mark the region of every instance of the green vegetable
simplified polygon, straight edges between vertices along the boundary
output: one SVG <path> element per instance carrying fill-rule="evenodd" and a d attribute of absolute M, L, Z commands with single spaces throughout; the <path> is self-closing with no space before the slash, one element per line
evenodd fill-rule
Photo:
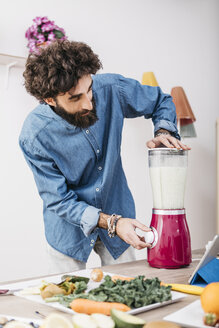
<path fill-rule="evenodd" d="M 82 293 L 85 289 L 85 284 L 82 284 L 82 281 L 78 283 L 77 287 L 73 294 L 67 295 L 61 295 L 57 296 L 56 300 L 66 307 L 70 307 L 70 303 L 77 298 L 81 298 L 88 299 L 96 301 L 116 302 L 125 304 L 131 308 L 137 308 L 149 305 L 154 303 L 167 301 L 171 299 L 171 286 L 161 286 L 158 278 L 149 279 L 145 279 L 145 276 L 139 276 L 130 281 L 124 280 L 117 280 L 113 282 L 110 276 L 106 276 L 103 283 L 99 285 L 99 287 L 91 290 L 87 293 Z M 46 302 L 55 301 L 54 297 L 46 300 Z"/>
<path fill-rule="evenodd" d="M 87 289 L 87 283 L 84 281 L 78 281 L 80 282 L 75 282 L 75 287 L 76 287 L 74 291 L 74 294 L 79 294 L 83 292 Z"/>
<path fill-rule="evenodd" d="M 146 322 L 140 318 L 134 316 L 118 310 L 114 309 L 112 309 L 111 312 L 111 316 L 115 323 L 117 328 L 142 328 Z"/>
<path fill-rule="evenodd" d="M 45 300 L 47 303 L 52 302 L 58 302 L 62 304 L 67 307 L 69 307 L 69 305 L 73 299 L 78 298 L 86 298 L 86 294 L 84 293 L 85 289 L 86 291 L 87 285 L 85 281 L 81 281 L 73 283 L 65 282 L 58 285 L 60 287 L 64 290 L 66 290 L 66 287 L 69 288 L 69 286 L 74 285 L 73 293 L 72 291 L 71 294 L 63 295 L 53 295 L 55 296 L 45 298 Z"/>
<path fill-rule="evenodd" d="M 76 276 L 63 275 L 61 278 L 63 281 L 61 283 L 65 281 L 71 282 L 73 283 L 78 282 L 82 282 L 83 280 L 86 284 L 88 283 L 90 279 L 86 277 Z"/>
<path fill-rule="evenodd" d="M 88 299 L 96 301 L 102 301 L 101 298 L 101 297 L 91 295 L 84 293 L 80 293 L 82 294 L 77 294 L 63 295 L 59 295 L 49 298 L 47 298 L 46 297 L 45 302 L 49 303 L 50 302 L 58 302 L 66 307 L 70 307 L 70 303 L 75 299 L 79 298 Z"/>
<path fill-rule="evenodd" d="M 94 289 L 89 292 L 89 294 L 98 297 L 99 295 L 103 299 L 105 294 L 105 301 L 110 302 L 117 302 L 125 304 L 132 308 L 137 308 L 151 304 L 159 302 L 163 302 L 171 299 L 171 286 L 160 286 L 160 280 L 157 278 L 147 279 L 143 276 L 139 276 L 130 281 L 126 281 L 118 280 L 113 282 L 110 276 L 106 276 L 104 281 L 99 287 Z"/>
<path fill-rule="evenodd" d="M 204 324 L 210 326 L 215 326 L 217 322 L 217 318 L 216 314 L 212 313 L 205 313 L 204 318 Z"/>

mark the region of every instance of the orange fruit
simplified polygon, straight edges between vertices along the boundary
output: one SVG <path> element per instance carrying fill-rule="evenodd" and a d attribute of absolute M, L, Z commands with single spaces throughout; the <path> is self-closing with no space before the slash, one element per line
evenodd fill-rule
<path fill-rule="evenodd" d="M 216 283 L 211 283 L 206 286 L 203 291 L 200 297 L 202 307 L 205 313 L 212 313 L 216 314 L 217 318 L 219 318 L 219 282 L 214 282 Z"/>

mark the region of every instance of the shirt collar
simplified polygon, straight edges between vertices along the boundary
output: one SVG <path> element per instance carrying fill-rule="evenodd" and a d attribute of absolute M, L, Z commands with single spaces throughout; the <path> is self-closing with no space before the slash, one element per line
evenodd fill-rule
<path fill-rule="evenodd" d="M 56 120 L 56 121 L 60 121 L 67 129 L 76 130 L 74 129 L 79 128 L 69 123 L 64 119 L 60 116 L 54 112 L 50 106 L 46 104 L 41 104 L 38 106 L 39 112 L 39 113 L 47 117 L 49 117 Z"/>

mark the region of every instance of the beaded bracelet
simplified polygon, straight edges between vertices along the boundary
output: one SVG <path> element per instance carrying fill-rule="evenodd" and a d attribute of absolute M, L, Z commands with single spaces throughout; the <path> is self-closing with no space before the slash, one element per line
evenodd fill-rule
<path fill-rule="evenodd" d="M 110 238 L 113 238 L 116 234 L 116 227 L 118 220 L 122 217 L 121 215 L 113 214 L 107 219 L 108 230 L 108 234 Z"/>
<path fill-rule="evenodd" d="M 113 236 L 112 236 L 113 238 L 116 234 L 116 226 L 118 221 L 122 216 L 121 215 L 117 215 L 117 216 L 113 222 Z"/>

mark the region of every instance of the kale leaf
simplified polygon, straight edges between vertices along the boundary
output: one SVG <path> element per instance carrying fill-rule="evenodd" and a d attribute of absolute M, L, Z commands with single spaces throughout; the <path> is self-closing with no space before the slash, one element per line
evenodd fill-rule
<path fill-rule="evenodd" d="M 159 302 L 163 302 L 171 299 L 171 295 L 170 286 L 166 287 L 160 285 L 160 280 L 157 278 L 149 279 L 145 279 L 145 276 L 139 276 L 130 281 L 126 281 L 118 280 L 116 282 L 112 281 L 110 275 L 106 276 L 104 281 L 99 287 L 89 291 L 88 295 L 96 297 L 105 295 L 105 301 L 110 302 L 117 302 L 125 304 L 132 308 L 137 308 L 151 304 Z"/>

